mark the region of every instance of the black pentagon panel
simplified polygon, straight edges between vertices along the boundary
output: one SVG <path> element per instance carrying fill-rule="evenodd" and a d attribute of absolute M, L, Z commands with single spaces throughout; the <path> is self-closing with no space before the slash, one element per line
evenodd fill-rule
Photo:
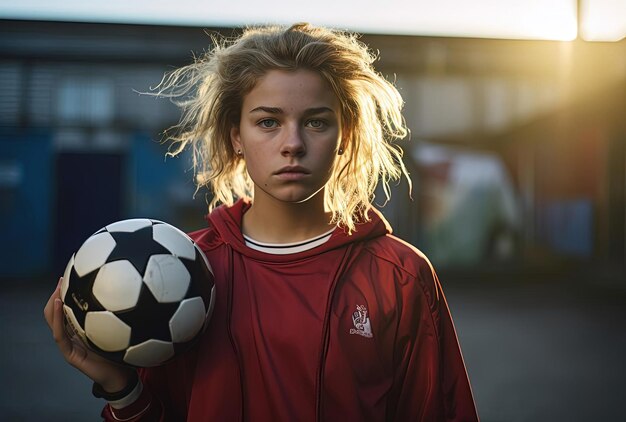
<path fill-rule="evenodd" d="M 99 269 L 91 272 L 82 277 L 78 276 L 74 267 L 72 267 L 70 277 L 68 284 L 68 289 L 65 296 L 65 305 L 71 308 L 80 326 L 84 329 L 85 318 L 87 311 L 101 311 L 105 310 L 94 296 L 92 292 L 94 282 Z"/>
<path fill-rule="evenodd" d="M 152 226 L 148 226 L 134 232 L 109 232 L 116 242 L 116 246 L 108 257 L 107 262 L 122 260 L 127 260 L 136 268 L 139 274 L 143 276 L 149 260 L 152 255 L 159 254 L 170 254 L 169 251 L 157 242 L 153 240 L 153 230 Z"/>
<path fill-rule="evenodd" d="M 187 342 L 181 343 L 173 343 L 174 351 L 176 356 L 177 356 L 184 352 L 188 350 L 195 344 L 199 341 L 200 336 L 196 336 L 195 338 Z"/>
<path fill-rule="evenodd" d="M 169 329 L 169 321 L 178 308 L 180 302 L 170 303 L 159 303 L 145 284 L 142 287 L 136 308 L 126 311 L 115 312 L 117 317 L 131 327 L 131 337 L 130 344 L 135 345 L 151 339 L 167 341 L 171 341 L 171 335 Z"/>
<path fill-rule="evenodd" d="M 191 277 L 191 282 L 186 297 L 187 298 L 199 296 L 202 297 L 205 302 L 205 308 L 207 308 L 209 304 L 212 289 L 214 285 L 214 279 L 213 275 L 205 264 L 204 260 L 197 248 L 195 260 L 192 261 L 184 258 L 179 258 L 188 271 Z"/>

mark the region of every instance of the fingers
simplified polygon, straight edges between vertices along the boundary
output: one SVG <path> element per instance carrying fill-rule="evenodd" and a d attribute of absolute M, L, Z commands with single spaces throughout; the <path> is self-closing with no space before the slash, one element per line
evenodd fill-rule
<path fill-rule="evenodd" d="M 68 333 L 61 297 L 61 291 L 62 277 L 57 286 L 45 305 L 44 312 L 44 316 L 59 350 L 67 363 L 74 367 L 96 382 L 103 385 L 112 378 L 111 371 L 120 371 L 114 364 L 107 361 L 93 353 L 88 348 L 82 341 L 78 334 L 74 333 Z"/>
<path fill-rule="evenodd" d="M 64 324 L 63 305 L 60 296 L 62 278 L 61 276 L 54 291 L 50 297 L 44 309 L 44 316 L 49 326 L 52 331 L 53 337 L 62 354 L 68 362 L 70 361 L 74 348 L 72 343 L 66 332 Z"/>
<path fill-rule="evenodd" d="M 57 286 L 48 300 L 44 308 L 44 317 L 50 329 L 52 329 L 53 314 L 54 308 L 54 301 L 56 298 L 60 298 L 60 288 L 62 280 L 62 277 L 60 277 Z"/>
<path fill-rule="evenodd" d="M 72 343 L 66 333 L 64 325 L 64 318 L 61 299 L 55 296 L 53 303 L 53 307 L 52 330 L 54 339 L 65 359 L 69 361 L 71 357 L 74 348 Z"/>

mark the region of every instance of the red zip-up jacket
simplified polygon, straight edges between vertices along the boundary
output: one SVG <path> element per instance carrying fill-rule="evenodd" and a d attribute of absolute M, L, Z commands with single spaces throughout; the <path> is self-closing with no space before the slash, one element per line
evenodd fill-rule
<path fill-rule="evenodd" d="M 324 244 L 302 252 L 280 255 L 263 252 L 247 247 L 241 232 L 242 215 L 251 205 L 242 199 L 231 207 L 219 207 L 208 216 L 208 228 L 190 234 L 207 256 L 214 270 L 217 298 L 211 322 L 194 348 L 164 366 L 139 370 L 144 388 L 139 400 L 122 409 L 104 408 L 102 416 L 107 420 L 158 421 L 477 421 L 478 417 L 455 331 L 441 286 L 430 263 L 421 252 L 393 236 L 384 218 L 376 211 L 371 212 L 371 221 L 358 226 L 357 231 L 350 236 L 338 227 Z"/>

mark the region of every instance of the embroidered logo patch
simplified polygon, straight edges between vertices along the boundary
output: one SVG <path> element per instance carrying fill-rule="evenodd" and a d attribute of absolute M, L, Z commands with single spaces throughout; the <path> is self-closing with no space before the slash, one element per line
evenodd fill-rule
<path fill-rule="evenodd" d="M 353 323 L 355 328 L 350 329 L 350 334 L 355 334 L 360 335 L 367 338 L 372 338 L 373 336 L 367 309 L 364 305 L 357 305 L 356 310 L 352 316 Z"/>

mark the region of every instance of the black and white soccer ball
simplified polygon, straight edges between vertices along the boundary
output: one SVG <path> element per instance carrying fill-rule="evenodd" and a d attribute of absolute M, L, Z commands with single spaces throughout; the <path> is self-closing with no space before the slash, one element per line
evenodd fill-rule
<path fill-rule="evenodd" d="M 71 258 L 66 268 L 61 286 L 61 296 L 67 327 L 93 351 L 111 361 L 138 367 L 159 366 L 189 348 L 203 330 L 209 319 L 214 305 L 214 280 L 211 267 L 204 254 L 191 238 L 177 228 L 161 221 L 146 219 L 129 219 L 110 224 L 90 236 Z"/>

